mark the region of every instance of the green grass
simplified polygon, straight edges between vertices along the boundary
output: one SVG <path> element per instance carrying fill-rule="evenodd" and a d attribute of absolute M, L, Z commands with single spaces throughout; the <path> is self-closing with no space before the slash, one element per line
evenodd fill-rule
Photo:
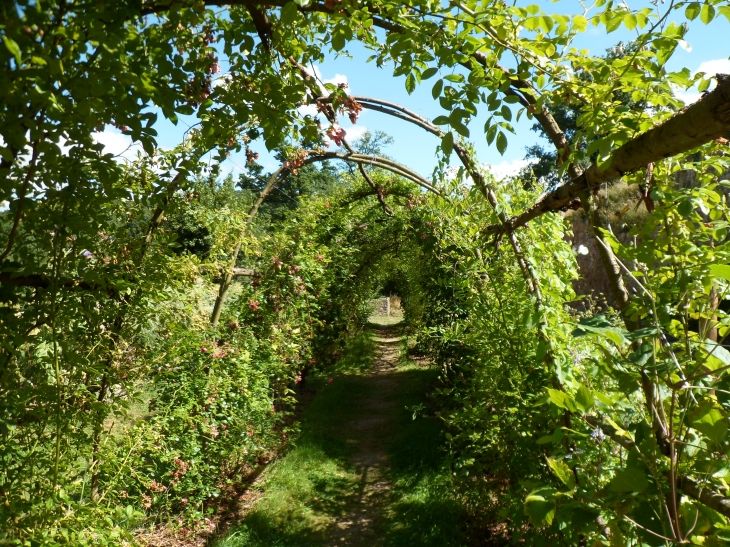
<path fill-rule="evenodd" d="M 357 417 L 363 400 L 373 393 L 372 378 L 363 374 L 372 361 L 373 342 L 368 338 L 354 341 L 345 358 L 329 373 L 335 381 L 328 385 L 325 378 L 312 378 L 311 383 L 317 390 L 317 395 L 304 414 L 301 434 L 292 450 L 271 468 L 262 484 L 264 495 L 240 525 L 217 543 L 217 547 L 322 547 L 329 544 L 335 522 L 357 503 L 360 478 L 349 458 L 355 449 L 347 440 L 346 428 L 349 421 Z M 378 545 L 386 547 L 460 547 L 466 545 L 461 532 L 462 512 L 453 492 L 448 471 L 444 469 L 443 455 L 439 448 L 441 436 L 439 423 L 428 417 L 413 418 L 413 408 L 426 403 L 425 396 L 436 380 L 436 372 L 402 361 L 394 375 L 397 387 L 393 396 L 397 403 L 389 413 L 385 434 L 390 466 L 383 471 L 392 487 L 388 493 Z"/>
<path fill-rule="evenodd" d="M 399 394 L 400 404 L 392 419 L 391 434 L 388 445 L 390 463 L 389 478 L 393 485 L 393 499 L 389 517 L 390 525 L 383 540 L 383 545 L 389 547 L 433 546 L 456 547 L 466 545 L 460 525 L 463 521 L 462 509 L 456 499 L 448 470 L 444 468 L 443 453 L 440 448 L 441 439 L 440 424 L 434 418 L 418 416 L 414 419 L 414 407 L 424 404 L 425 394 L 436 380 L 437 371 L 423 369 L 408 363 L 403 363 L 398 374 L 402 376 Z"/>
<path fill-rule="evenodd" d="M 391 316 L 379 315 L 371 315 L 368 319 L 368 323 L 377 326 L 388 326 L 395 325 L 402 322 L 403 318 L 402 314 L 398 313 L 399 314 L 392 314 Z"/>

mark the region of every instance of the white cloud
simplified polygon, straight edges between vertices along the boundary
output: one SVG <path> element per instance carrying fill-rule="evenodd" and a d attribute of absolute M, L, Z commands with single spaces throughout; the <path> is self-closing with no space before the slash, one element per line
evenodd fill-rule
<path fill-rule="evenodd" d="M 352 143 L 356 140 L 362 137 L 366 131 L 368 131 L 367 127 L 360 125 L 349 125 L 347 126 L 340 126 L 345 132 L 345 139 L 349 142 L 347 143 Z M 321 133 L 326 141 L 332 143 L 332 139 L 327 136 L 327 127 L 322 127 Z"/>
<path fill-rule="evenodd" d="M 298 112 L 303 116 L 309 115 L 310 116 L 316 116 L 319 111 L 318 110 L 317 105 L 313 104 L 305 105 L 298 107 Z"/>
<path fill-rule="evenodd" d="M 730 59 L 715 59 L 717 60 L 712 60 L 701 63 L 695 73 L 700 72 L 704 72 L 709 76 L 713 76 L 718 73 L 723 74 L 730 74 Z"/>
<path fill-rule="evenodd" d="M 215 88 L 221 86 L 225 86 L 229 84 L 232 80 L 232 75 L 229 73 L 220 76 L 214 79 L 212 83 L 212 87 Z"/>
<path fill-rule="evenodd" d="M 356 126 L 344 127 L 346 134 L 346 139 L 350 142 L 354 141 L 362 137 L 368 130 L 365 126 L 359 125 L 354 125 Z"/>
<path fill-rule="evenodd" d="M 307 73 L 315 78 L 320 82 L 326 84 L 333 84 L 337 85 L 342 84 L 348 85 L 348 79 L 346 75 L 337 73 L 331 78 L 324 78 L 319 66 L 317 65 L 311 65 L 304 68 Z M 310 116 L 314 117 L 320 114 L 316 104 L 300 105 L 297 110 L 301 116 Z M 365 132 L 365 128 L 344 128 L 348 134 L 347 138 L 352 139 L 359 138 Z M 351 130 L 354 136 L 350 136 L 350 132 Z"/>
<path fill-rule="evenodd" d="M 684 91 L 679 87 L 675 85 L 670 84 L 673 94 L 676 98 L 682 101 L 686 106 L 695 102 L 699 99 L 701 95 L 694 88 Z"/>
<path fill-rule="evenodd" d="M 700 72 L 704 73 L 708 77 L 713 77 L 717 74 L 730 74 L 730 59 L 716 59 L 703 62 L 699 66 L 693 73 L 693 76 Z M 685 106 L 691 104 L 697 101 L 702 95 L 693 87 L 686 91 L 674 85 L 671 85 L 672 90 L 675 97 L 684 102 Z M 710 90 L 714 87 L 714 83 L 710 86 Z"/>
<path fill-rule="evenodd" d="M 511 177 L 516 175 L 525 167 L 537 161 L 533 159 L 528 160 L 524 159 L 518 159 L 511 162 L 502 162 L 498 164 L 493 164 L 485 163 L 481 166 L 490 172 L 496 181 L 500 181 L 508 177 Z"/>
<path fill-rule="evenodd" d="M 336 74 L 331 78 L 324 78 L 324 77 L 318 65 L 310 65 L 312 66 L 305 67 L 305 71 L 310 75 L 315 77 L 318 80 L 326 84 L 348 84 L 348 76 L 341 74 Z"/>
<path fill-rule="evenodd" d="M 219 164 L 219 175 L 221 179 L 225 179 L 229 175 L 233 176 L 234 178 L 238 176 L 242 171 L 239 165 L 231 161 Z"/>
<path fill-rule="evenodd" d="M 326 79 L 325 78 L 324 83 L 335 84 L 335 85 L 344 84 L 349 85 L 348 83 L 348 79 L 346 75 L 339 74 L 335 74 L 334 78 Z"/>
<path fill-rule="evenodd" d="M 111 154 L 117 157 L 121 157 L 127 159 L 132 159 L 136 156 L 137 148 L 139 148 L 139 144 L 134 144 L 129 136 L 123 134 L 115 130 L 106 129 L 102 132 L 91 133 L 94 141 L 103 145 L 105 154 Z"/>

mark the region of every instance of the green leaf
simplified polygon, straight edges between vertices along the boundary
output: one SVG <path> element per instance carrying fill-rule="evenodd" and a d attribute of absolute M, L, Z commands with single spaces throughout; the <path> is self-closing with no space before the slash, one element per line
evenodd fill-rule
<path fill-rule="evenodd" d="M 726 366 L 730 366 L 730 351 L 726 350 L 723 346 L 713 341 L 706 340 L 703 345 L 703 349 L 707 352 L 707 364 L 708 368 L 715 370 Z"/>
<path fill-rule="evenodd" d="M 549 466 L 554 475 L 566 486 L 572 490 L 575 486 L 575 477 L 571 469 L 564 462 L 549 458 L 546 458 Z"/>
<path fill-rule="evenodd" d="M 486 133 L 486 139 L 488 144 L 491 145 L 495 138 L 498 130 L 498 126 L 497 125 L 494 125 L 490 126 Z"/>
<path fill-rule="evenodd" d="M 549 388 L 548 391 L 549 396 L 549 400 L 554 404 L 560 408 L 567 410 L 571 412 L 576 412 L 577 408 L 574 400 L 566 393 L 562 391 L 554 389 Z"/>
<path fill-rule="evenodd" d="M 716 408 L 712 402 L 706 402 L 701 405 L 689 415 L 690 421 L 693 428 L 700 432 L 716 444 L 719 445 L 727 435 L 728 427 L 728 421 L 718 408 Z"/>
<path fill-rule="evenodd" d="M 529 17 L 524 20 L 523 23 L 524 28 L 530 31 L 536 31 L 539 26 L 539 17 Z"/>
<path fill-rule="evenodd" d="M 626 338 L 628 340 L 632 342 L 644 338 L 659 338 L 659 333 L 655 327 L 644 327 L 646 328 L 639 329 L 629 332 L 622 331 L 624 332 L 622 333 Z"/>
<path fill-rule="evenodd" d="M 442 139 L 441 146 L 444 155 L 448 157 L 452 153 L 453 149 L 454 140 L 454 136 L 452 132 L 447 132 Z"/>
<path fill-rule="evenodd" d="M 606 29 L 608 33 L 612 33 L 619 28 L 623 20 L 623 15 L 616 15 L 609 19 L 606 24 Z"/>
<path fill-rule="evenodd" d="M 636 492 L 640 493 L 646 490 L 648 486 L 648 482 L 644 474 L 637 469 L 628 467 L 623 469 L 618 470 L 615 474 L 609 485 L 610 489 L 615 492 L 620 493 Z"/>
<path fill-rule="evenodd" d="M 502 131 L 499 131 L 498 135 L 497 133 L 496 143 L 498 151 L 503 155 L 507 149 L 508 143 L 507 139 L 505 135 Z"/>
<path fill-rule="evenodd" d="M 627 345 L 629 341 L 624 330 L 613 326 L 601 314 L 592 318 L 582 319 L 573 332 L 573 336 L 582 336 L 587 332 L 601 335 L 610 340 L 620 347 Z"/>
<path fill-rule="evenodd" d="M 452 121 L 451 124 L 453 129 L 462 136 L 466 138 L 468 138 L 470 134 L 468 128 L 464 124 L 459 121 Z"/>
<path fill-rule="evenodd" d="M 702 7 L 700 14 L 700 19 L 703 23 L 707 25 L 714 19 L 715 15 L 715 9 L 713 5 L 709 3 L 705 3 Z"/>
<path fill-rule="evenodd" d="M 409 73 L 407 77 L 406 76 L 405 86 L 408 93 L 410 94 L 415 90 L 416 86 L 416 81 L 415 77 L 413 73 Z"/>
<path fill-rule="evenodd" d="M 463 82 L 465 77 L 461 74 L 449 74 L 444 77 L 444 79 L 445 79 L 452 82 L 459 83 Z"/>
<path fill-rule="evenodd" d="M 512 114 L 511 110 L 507 105 L 503 105 L 501 109 L 501 113 L 503 118 L 508 121 L 512 121 Z"/>
<path fill-rule="evenodd" d="M 578 15 L 573 18 L 573 29 L 577 32 L 584 32 L 588 26 L 588 22 L 586 18 L 582 15 Z"/>
<path fill-rule="evenodd" d="M 624 25 L 625 25 L 628 30 L 632 30 L 636 28 L 637 22 L 637 18 L 636 14 L 631 13 L 629 14 L 624 15 L 623 20 Z"/>
<path fill-rule="evenodd" d="M 578 408 L 584 413 L 586 413 L 594 406 L 595 402 L 593 395 L 585 386 L 581 385 L 580 386 L 575 396 L 575 402 Z"/>
<path fill-rule="evenodd" d="M 282 24 L 288 26 L 295 22 L 298 12 L 297 4 L 294 2 L 288 2 L 282 7 L 281 12 L 280 20 Z"/>
<path fill-rule="evenodd" d="M 535 327 L 538 323 L 540 318 L 540 314 L 534 309 L 527 308 L 524 313 L 522 319 L 522 323 L 525 329 L 529 330 Z"/>
<path fill-rule="evenodd" d="M 730 6 L 720 6 L 718 9 L 719 14 L 724 15 L 729 22 L 730 22 Z"/>
<path fill-rule="evenodd" d="M 21 63 L 21 52 L 19 47 L 17 43 L 12 39 L 3 34 L 2 39 L 7 49 L 15 58 L 17 64 L 20 65 Z"/>
<path fill-rule="evenodd" d="M 141 141 L 140 141 L 145 152 L 150 156 L 154 155 L 154 140 L 153 140 L 149 138 L 142 138 Z"/>
<path fill-rule="evenodd" d="M 431 121 L 435 125 L 448 125 L 450 124 L 450 120 L 448 117 L 441 115 L 442 116 L 438 116 Z"/>
<path fill-rule="evenodd" d="M 645 368 L 648 363 L 650 367 L 654 362 L 654 350 L 653 345 L 647 342 L 644 342 L 634 351 L 630 353 L 628 357 L 630 361 L 637 365 L 638 368 Z"/>
<path fill-rule="evenodd" d="M 443 79 L 438 79 L 440 80 L 436 81 L 432 89 L 432 96 L 435 100 L 436 99 L 440 96 L 443 88 Z"/>
<path fill-rule="evenodd" d="M 332 46 L 335 51 L 341 51 L 345 46 L 345 38 L 344 34 L 340 32 L 335 32 L 332 38 Z"/>
<path fill-rule="evenodd" d="M 692 2 L 686 7 L 685 11 L 685 15 L 688 20 L 692 20 L 696 19 L 699 14 L 700 14 L 701 6 L 698 2 Z"/>
<path fill-rule="evenodd" d="M 730 281 L 730 265 L 720 264 L 714 264 L 709 267 L 711 273 L 714 277 L 718 277 Z"/>
<path fill-rule="evenodd" d="M 693 212 L 694 206 L 691 200 L 687 199 L 681 202 L 677 208 L 677 212 L 683 216 L 687 216 Z"/>
<path fill-rule="evenodd" d="M 550 525 L 553 521 L 555 514 L 556 507 L 555 502 L 556 489 L 543 487 L 532 492 L 526 497 L 524 507 L 525 514 L 530 518 L 530 520 L 535 527 L 540 527 L 546 525 Z"/>
<path fill-rule="evenodd" d="M 430 78 L 434 76 L 438 71 L 438 67 L 433 67 L 426 69 L 421 75 L 421 80 L 425 80 Z"/>
<path fill-rule="evenodd" d="M 539 28 L 547 34 L 552 30 L 553 26 L 553 19 L 549 16 L 544 16 L 538 17 L 538 22 Z"/>

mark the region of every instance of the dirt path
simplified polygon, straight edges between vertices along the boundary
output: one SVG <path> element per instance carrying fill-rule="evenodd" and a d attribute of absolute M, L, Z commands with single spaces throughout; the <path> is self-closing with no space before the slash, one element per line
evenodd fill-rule
<path fill-rule="evenodd" d="M 444 463 L 439 420 L 427 414 L 428 394 L 438 382 L 438 371 L 425 363 L 401 357 L 400 325 L 387 325 L 388 318 L 371 318 L 370 330 L 350 340 L 345 355 L 322 374 L 312 377 L 310 387 L 315 393 L 303 412 L 300 431 L 289 452 L 268 468 L 258 489 L 262 495 L 238 523 L 214 544 L 218 547 L 467 547 L 462 527 L 465 513 L 454 493 L 451 475 Z"/>
<path fill-rule="evenodd" d="M 383 536 L 382 528 L 387 519 L 387 511 L 391 486 L 385 477 L 385 471 L 388 466 L 388 457 L 385 444 L 387 424 L 397 404 L 398 376 L 394 374 L 400 350 L 400 338 L 394 335 L 392 327 L 373 327 L 373 335 L 376 346 L 373 365 L 367 376 L 371 395 L 360 400 L 358 417 L 348 423 L 346 429 L 347 442 L 356 448 L 351 460 L 355 465 L 360 478 L 357 498 L 345 515 L 337 519 L 332 533 L 333 537 L 326 547 L 377 546 Z"/>

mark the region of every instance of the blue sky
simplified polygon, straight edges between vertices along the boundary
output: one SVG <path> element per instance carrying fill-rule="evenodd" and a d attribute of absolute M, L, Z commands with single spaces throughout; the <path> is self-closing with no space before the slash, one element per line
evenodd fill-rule
<path fill-rule="evenodd" d="M 381 98 L 398 103 L 430 119 L 444 112 L 431 96 L 431 87 L 436 78 L 428 79 L 410 95 L 406 92 L 403 77 L 392 77 L 392 66 L 377 68 L 376 64 L 364 62 L 372 54 L 355 42 L 346 48 L 352 57 L 331 55 L 317 68 L 324 80 L 348 82 L 350 94 Z M 364 110 L 355 127 L 343 115 L 341 124 L 348 134 L 348 139 L 353 140 L 367 130 L 381 130 L 392 136 L 395 141 L 386 151 L 391 157 L 428 177 L 437 163 L 436 150 L 438 139 L 407 123 L 373 111 Z M 707 26 L 697 19 L 691 24 L 686 39 L 691 47 L 691 52 L 678 47 L 668 67 L 671 71 L 686 67 L 693 71 L 722 72 L 730 73 L 730 41 L 726 38 L 730 30 L 730 21 L 720 16 Z M 525 147 L 539 141 L 537 134 L 530 130 L 532 123 L 525 117 L 515 125 L 516 135 L 510 135 L 509 146 L 503 157 L 495 148 L 487 145 L 482 129 L 486 118 L 482 113 L 470 123 L 471 137 L 481 161 L 492 165 L 497 174 L 508 174 L 516 169 L 525 155 Z M 574 45 L 600 55 L 608 48 L 620 41 L 628 42 L 637 35 L 623 28 L 606 35 L 604 27 L 589 27 L 587 32 L 579 36 Z M 159 145 L 168 148 L 179 143 L 186 128 L 185 122 L 174 126 L 168 122 L 158 123 Z M 582 13 L 581 4 L 576 0 L 566 0 L 561 2 L 537 1 L 545 12 L 567 14 Z M 112 151 L 118 153 L 129 145 L 128 138 L 112 130 L 108 130 L 98 138 Z M 277 168 L 276 161 L 262 144 L 253 147 L 260 155 L 260 161 L 270 172 Z M 246 161 L 242 153 L 233 156 L 222 166 L 225 172 L 239 173 Z M 626 0 L 632 8 L 651 4 Z M 691 102 L 697 98 L 696 92 L 685 95 L 685 101 Z M 516 4 L 525 6 L 537 2 L 517 0 Z"/>

